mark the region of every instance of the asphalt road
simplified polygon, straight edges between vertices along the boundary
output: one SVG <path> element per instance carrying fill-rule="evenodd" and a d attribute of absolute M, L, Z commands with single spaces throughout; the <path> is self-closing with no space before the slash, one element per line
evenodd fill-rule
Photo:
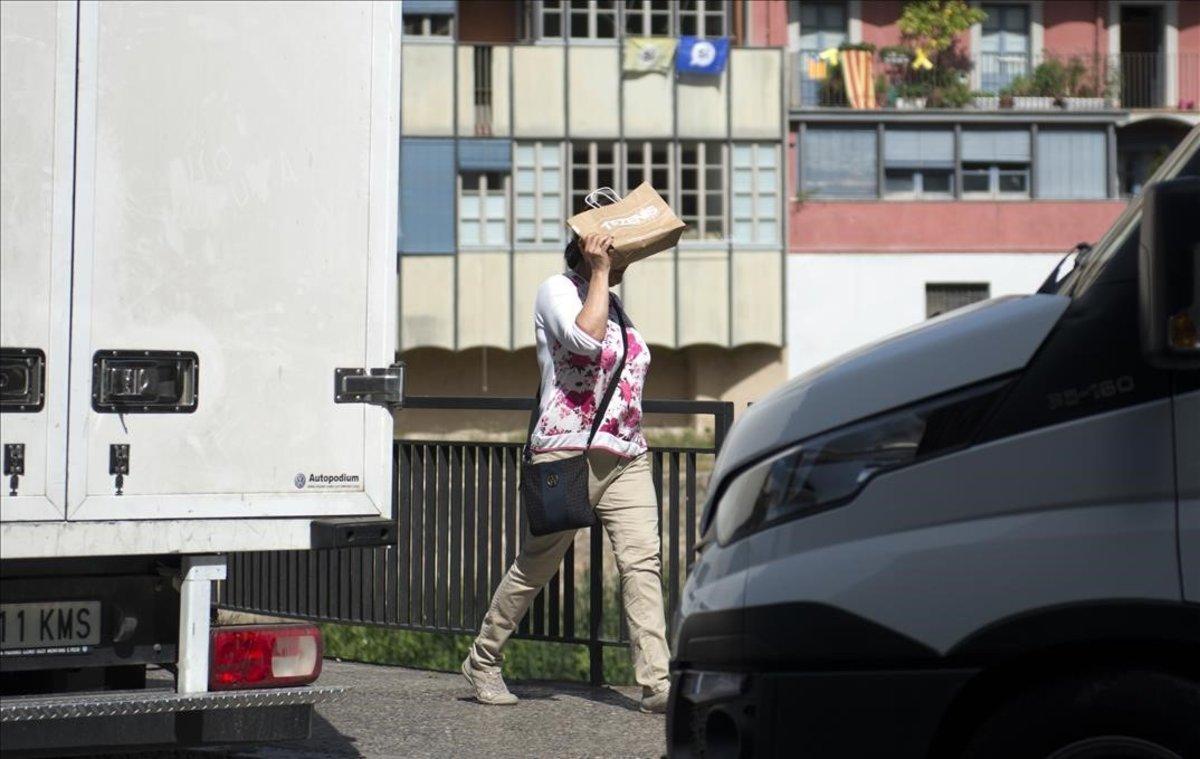
<path fill-rule="evenodd" d="M 329 757 L 659 757 L 665 753 L 664 717 L 638 712 L 638 687 L 595 688 L 584 685 L 543 682 L 509 682 L 510 688 L 522 701 L 514 706 L 485 706 L 475 702 L 462 675 L 326 660 L 320 684 L 345 686 L 351 689 L 339 700 L 318 707 L 310 740 L 229 753 L 228 757 L 253 757 L 257 759 L 311 759 Z"/>

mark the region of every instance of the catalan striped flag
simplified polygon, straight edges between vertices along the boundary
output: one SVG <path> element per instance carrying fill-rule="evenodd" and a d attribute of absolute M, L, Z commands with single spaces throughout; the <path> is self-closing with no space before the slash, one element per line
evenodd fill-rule
<path fill-rule="evenodd" d="M 868 50 L 841 50 L 841 59 L 843 75 L 847 97 L 852 108 L 859 109 L 872 109 L 876 108 L 873 68 L 873 53 Z"/>

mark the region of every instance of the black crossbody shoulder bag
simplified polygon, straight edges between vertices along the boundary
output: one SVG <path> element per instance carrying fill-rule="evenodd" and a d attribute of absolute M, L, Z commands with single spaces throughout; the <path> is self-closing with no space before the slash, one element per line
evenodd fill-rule
<path fill-rule="evenodd" d="M 536 463 L 532 462 L 531 439 L 540 415 L 541 384 L 535 399 L 522 459 L 520 488 L 531 534 L 537 536 L 592 526 L 596 521 L 594 510 L 589 497 L 587 452 L 602 422 L 624 367 L 628 348 L 626 324 L 621 307 L 615 306 L 622 337 L 622 355 L 609 380 L 602 400 L 597 408 L 585 449 L 579 454 L 558 460 Z"/>

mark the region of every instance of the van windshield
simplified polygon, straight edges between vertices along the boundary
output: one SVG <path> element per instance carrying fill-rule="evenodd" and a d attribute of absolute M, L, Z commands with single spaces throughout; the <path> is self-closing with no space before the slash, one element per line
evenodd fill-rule
<path fill-rule="evenodd" d="M 1101 239 L 1093 246 L 1078 246 L 1065 256 L 1038 292 L 1059 293 L 1074 296 L 1081 293 L 1096 280 L 1130 236 L 1139 233 L 1141 214 L 1141 195 L 1132 200 Z M 1200 127 L 1194 127 L 1176 149 L 1163 163 L 1147 183 L 1182 177 L 1200 176 Z"/>

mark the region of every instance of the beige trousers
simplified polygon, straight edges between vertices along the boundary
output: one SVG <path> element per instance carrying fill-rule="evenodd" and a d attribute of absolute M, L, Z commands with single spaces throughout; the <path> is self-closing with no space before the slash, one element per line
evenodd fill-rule
<path fill-rule="evenodd" d="M 597 449 L 588 452 L 590 501 L 609 537 L 619 570 L 636 680 L 648 694 L 668 686 L 669 651 L 666 639 L 661 574 L 659 522 L 649 459 L 645 454 L 629 460 Z M 520 553 L 497 588 L 470 653 L 471 664 L 478 669 L 498 671 L 503 660 L 502 649 L 522 619 L 536 594 L 553 576 L 575 536 L 575 530 L 540 536 L 526 535 Z M 533 456 L 536 463 L 577 455 L 576 451 L 554 451 Z"/>

